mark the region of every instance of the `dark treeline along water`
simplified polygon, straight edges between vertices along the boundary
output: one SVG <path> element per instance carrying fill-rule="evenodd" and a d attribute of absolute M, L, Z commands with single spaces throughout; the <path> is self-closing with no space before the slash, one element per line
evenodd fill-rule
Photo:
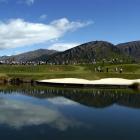
<path fill-rule="evenodd" d="M 7 85 L 5 86 L 0 86 L 0 138 L 6 140 L 12 139 L 15 140 L 23 140 L 27 139 L 34 140 L 78 140 L 76 139 L 85 140 L 133 140 L 139 140 L 140 136 L 140 95 L 139 91 L 135 91 L 127 89 L 77 89 L 41 87 L 35 86 L 24 85 L 20 86 L 15 86 Z"/>

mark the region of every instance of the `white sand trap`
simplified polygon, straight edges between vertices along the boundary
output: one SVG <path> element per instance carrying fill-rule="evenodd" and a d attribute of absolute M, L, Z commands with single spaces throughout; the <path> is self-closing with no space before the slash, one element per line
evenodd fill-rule
<path fill-rule="evenodd" d="M 61 79 L 57 79 L 41 80 L 37 82 L 43 83 L 41 82 L 46 83 L 50 83 L 54 84 L 52 83 L 58 84 L 56 83 L 60 84 L 58 83 L 65 84 L 84 84 L 89 85 L 87 84 L 92 85 L 92 84 L 95 85 L 132 85 L 134 83 L 140 83 L 140 79 L 131 80 L 119 78 L 108 78 L 97 80 L 87 80 L 83 79 L 71 78 L 59 78 Z"/>

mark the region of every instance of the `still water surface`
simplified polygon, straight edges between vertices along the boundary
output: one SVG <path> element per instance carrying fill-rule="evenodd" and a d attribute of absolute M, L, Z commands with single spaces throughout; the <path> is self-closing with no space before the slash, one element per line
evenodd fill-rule
<path fill-rule="evenodd" d="M 34 140 L 96 140 L 140 140 L 140 93 L 129 90 L 105 90 L 67 89 L 45 88 L 25 87 L 12 87 L 1 87 L 0 90 L 0 138 L 3 140 L 23 140 L 27 139 Z"/>

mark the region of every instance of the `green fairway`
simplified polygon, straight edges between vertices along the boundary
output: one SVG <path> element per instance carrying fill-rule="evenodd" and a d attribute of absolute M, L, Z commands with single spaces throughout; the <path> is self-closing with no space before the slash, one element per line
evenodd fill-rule
<path fill-rule="evenodd" d="M 99 72 L 95 71 L 95 67 L 99 67 L 99 63 L 98 65 L 51 65 L 39 65 L 35 66 L 27 65 L 0 65 L 0 75 L 1 79 L 6 78 L 18 78 L 30 80 L 46 79 L 55 78 L 82 78 L 92 80 L 92 79 L 109 78 L 117 77 L 119 78 L 136 79 L 140 78 L 140 64 L 132 64 L 114 65 L 106 65 L 102 66 L 103 70 L 104 70 L 103 72 Z M 115 71 L 116 66 L 119 69 L 121 67 L 123 68 L 123 72 L 121 73 Z M 109 71 L 108 72 L 106 71 L 107 67 Z"/>

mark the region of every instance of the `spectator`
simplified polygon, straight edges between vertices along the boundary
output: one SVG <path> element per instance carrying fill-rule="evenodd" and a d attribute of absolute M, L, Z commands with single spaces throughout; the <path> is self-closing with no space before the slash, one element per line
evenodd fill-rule
<path fill-rule="evenodd" d="M 121 66 L 120 71 L 121 74 L 123 72 L 123 68 Z"/>
<path fill-rule="evenodd" d="M 107 66 L 106 71 L 107 72 L 109 72 L 109 68 Z"/>
<path fill-rule="evenodd" d="M 118 72 L 118 68 L 116 66 L 115 71 L 116 72 Z"/>

